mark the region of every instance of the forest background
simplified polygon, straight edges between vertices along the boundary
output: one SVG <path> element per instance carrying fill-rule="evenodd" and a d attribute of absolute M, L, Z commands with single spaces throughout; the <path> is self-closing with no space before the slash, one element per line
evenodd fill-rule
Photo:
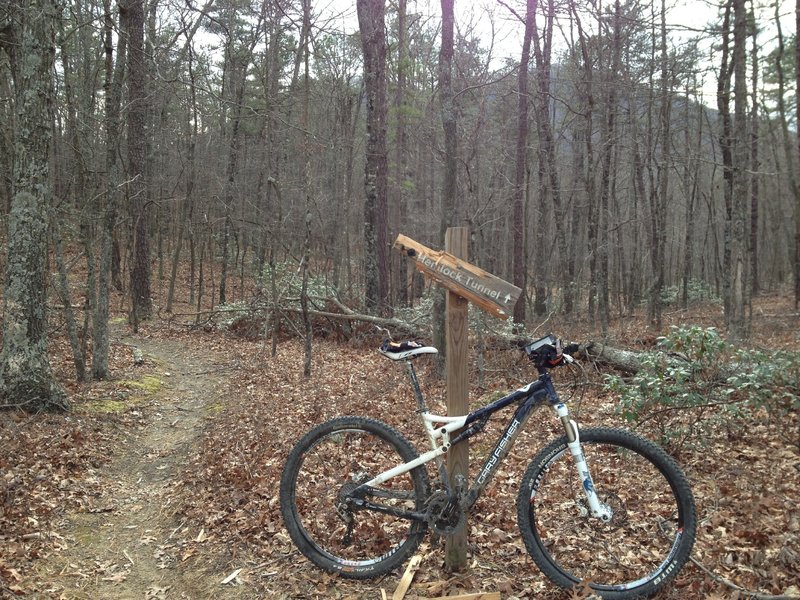
<path fill-rule="evenodd" d="M 26 356 L 29 367 L 3 372 L 6 391 L 46 371 L 43 348 L 46 254 L 52 238 L 59 274 L 55 288 L 66 298 L 70 276 L 63 245 L 78 244 L 87 272 L 84 319 L 68 318 L 79 378 L 91 338 L 92 378 L 106 377 L 108 297 L 111 286 L 126 293 L 132 326 L 157 311 L 173 312 L 175 286 L 185 286 L 196 309 L 253 300 L 231 292 L 229 282 L 255 276 L 265 303 L 301 309 L 307 339 L 312 337 L 308 310 L 320 310 L 319 297 L 384 317 L 420 301 L 424 285 L 389 248 L 397 232 L 439 249 L 448 225 L 469 227 L 471 261 L 525 290 L 513 313 L 518 327 L 553 312 L 589 316 L 605 334 L 610 318 L 646 305 L 648 322 L 659 328 L 665 302 L 720 297 L 731 337 L 747 338 L 749 298 L 763 290 L 790 290 L 800 299 L 800 195 L 798 191 L 797 36 L 785 31 L 787 4 L 721 3 L 717 18 L 687 34 L 686 26 L 672 27 L 668 3 L 495 3 L 482 11 L 471 4 L 468 22 L 455 22 L 452 3 L 444 3 L 439 19 L 406 3 L 361 2 L 357 4 L 358 31 L 349 34 L 336 28 L 348 20 L 330 4 L 316 12 L 310 2 L 214 2 L 201 5 L 160 2 L 9 2 L 2 13 L 3 89 L 0 202 L 11 231 L 5 323 L 31 322 L 33 332 L 14 337 L 5 355 Z M 515 23 L 521 44 L 519 61 L 496 58 L 493 22 Z M 151 279 L 169 286 L 164 306 L 153 307 Z M 36 306 L 41 314 L 8 316 L 8 306 Z M 441 322 L 441 295 L 432 295 L 434 322 Z M 189 261 L 189 281 L 176 280 L 181 260 Z M 54 387 L 37 402 L 62 404 Z M 707 98 L 710 81 L 716 84 L 716 98 Z M 31 239 L 22 233 L 33 222 Z"/>
<path fill-rule="evenodd" d="M 118 312 L 134 332 L 154 321 L 212 328 L 247 315 L 250 330 L 271 335 L 274 346 L 287 336 L 302 339 L 304 375 L 313 373 L 313 336 L 359 337 L 365 322 L 428 338 L 441 348 L 442 297 L 389 248 L 398 232 L 440 249 L 448 226 L 469 227 L 469 260 L 524 290 L 507 329 L 474 315 L 480 335 L 501 339 L 543 323 L 582 323 L 585 337 L 609 338 L 611 324 L 636 316 L 647 330 L 636 341 L 655 340 L 673 320 L 664 311 L 700 302 L 720 307 L 719 330 L 735 344 L 764 340 L 752 330 L 765 298 L 791 298 L 783 347 L 795 347 L 800 286 L 800 155 L 797 8 L 781 2 L 730 0 L 702 5 L 714 18 L 686 25 L 686 8 L 662 2 L 503 2 L 468 6 L 358 0 L 355 8 L 291 0 L 176 2 L 165 0 L 13 0 L 0 6 L 0 193 L 4 309 L 0 405 L 30 412 L 68 409 L 75 382 L 113 378 L 113 347 L 108 326 Z M 70 358 L 72 375 L 51 367 L 55 340 Z"/>

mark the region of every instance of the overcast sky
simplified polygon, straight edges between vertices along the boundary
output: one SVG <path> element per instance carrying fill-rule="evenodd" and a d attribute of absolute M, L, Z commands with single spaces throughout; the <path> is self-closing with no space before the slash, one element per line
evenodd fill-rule
<path fill-rule="evenodd" d="M 523 26 L 499 0 L 455 0 L 456 25 L 463 36 L 470 32 L 481 39 L 482 46 L 487 49 L 494 38 L 493 54 L 494 64 L 503 65 L 507 59 L 518 61 L 520 57 Z M 703 33 L 709 23 L 719 21 L 717 3 L 703 0 L 668 0 L 668 26 L 672 43 L 678 45 Z M 354 0 L 322 0 L 314 3 L 314 11 L 328 27 L 349 32 L 355 32 L 358 27 Z M 760 9 L 758 20 L 763 29 L 759 39 L 764 48 L 762 56 L 775 46 L 774 6 Z M 438 26 L 440 18 L 440 0 L 408 0 L 408 11 L 431 21 L 431 26 Z M 781 6 L 783 34 L 787 40 L 795 30 L 794 3 L 783 0 Z M 706 102 L 714 103 L 716 83 L 713 72 L 708 73 L 703 88 Z M 708 59 L 708 70 L 713 71 L 716 57 L 711 48 L 713 40 L 709 37 L 700 43 L 700 49 Z M 506 0 L 507 4 L 519 12 L 524 11 L 524 2 L 520 0 Z M 569 20 L 564 16 L 560 21 L 565 34 L 569 36 Z M 587 18 L 583 26 L 588 27 L 591 20 Z M 612 6 L 611 0 L 606 0 L 605 5 Z M 655 7 L 656 12 L 660 7 L 660 1 Z M 334 15 L 333 21 L 327 21 Z"/>

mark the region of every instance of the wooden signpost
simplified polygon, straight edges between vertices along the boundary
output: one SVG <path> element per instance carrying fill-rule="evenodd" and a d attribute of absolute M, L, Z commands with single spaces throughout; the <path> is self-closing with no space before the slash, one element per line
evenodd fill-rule
<path fill-rule="evenodd" d="M 446 302 L 446 359 L 447 381 L 447 414 L 452 417 L 469 413 L 468 348 L 468 300 L 483 310 L 502 319 L 508 319 L 521 292 L 519 288 L 467 262 L 468 230 L 464 227 L 447 229 L 445 240 L 445 251 L 433 250 L 403 235 L 399 235 L 393 246 L 415 262 L 415 267 L 428 277 L 448 290 Z M 467 527 L 446 538 L 446 565 L 453 570 L 460 570 L 466 567 Z M 464 441 L 451 449 L 447 454 L 447 469 L 452 484 L 460 474 L 468 482 L 469 470 L 468 442 Z"/>
<path fill-rule="evenodd" d="M 522 292 L 519 288 L 469 263 L 450 252 L 433 250 L 401 234 L 396 239 L 394 247 L 415 261 L 415 267 L 424 274 L 450 291 L 470 301 L 485 311 L 505 320 L 512 314 L 514 305 Z M 466 257 L 466 244 L 462 255 Z M 462 230 L 466 231 L 466 228 L 450 228 Z"/>

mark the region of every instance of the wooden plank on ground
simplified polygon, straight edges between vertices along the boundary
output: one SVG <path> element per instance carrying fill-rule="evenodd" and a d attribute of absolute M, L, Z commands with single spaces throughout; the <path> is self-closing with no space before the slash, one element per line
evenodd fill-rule
<path fill-rule="evenodd" d="M 407 591 L 410 586 L 414 576 L 421 562 L 422 558 L 420 555 L 415 555 L 410 561 L 399 583 L 397 588 L 393 594 L 392 600 L 403 600 Z"/>
<path fill-rule="evenodd" d="M 483 593 L 471 593 L 452 596 L 442 596 L 428 600 L 501 600 L 501 596 L 499 592 L 485 592 Z"/>

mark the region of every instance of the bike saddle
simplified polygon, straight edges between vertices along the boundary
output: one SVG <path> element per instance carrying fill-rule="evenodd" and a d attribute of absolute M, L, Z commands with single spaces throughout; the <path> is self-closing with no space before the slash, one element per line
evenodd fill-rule
<path fill-rule="evenodd" d="M 386 339 L 381 346 L 379 352 L 388 358 L 396 361 L 411 358 L 424 354 L 435 354 L 439 352 L 436 348 L 429 346 L 425 346 L 413 341 L 393 342 Z"/>

